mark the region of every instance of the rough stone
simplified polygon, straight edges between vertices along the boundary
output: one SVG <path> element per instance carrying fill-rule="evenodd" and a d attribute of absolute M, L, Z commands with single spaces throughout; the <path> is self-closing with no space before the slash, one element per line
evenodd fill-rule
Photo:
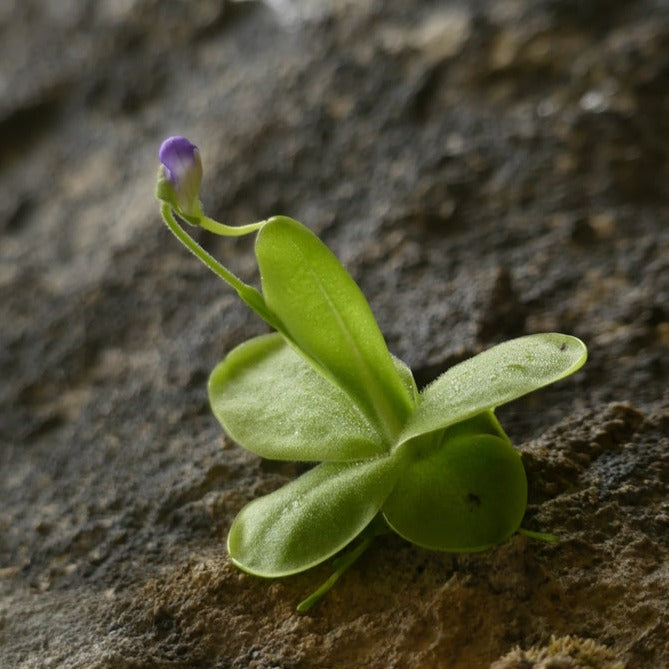
<path fill-rule="evenodd" d="M 0 620 L 0 666 L 13 668 L 248 667 L 577 667 L 640 668 L 669 666 L 669 406 L 666 386 L 669 342 L 668 128 L 669 12 L 660 0 L 578 2 L 574 0 L 478 0 L 469 3 L 363 2 L 163 2 L 156 0 L 53 2 L 15 0 L 0 5 Z M 159 141 L 175 133 L 189 135 L 201 148 L 205 166 L 204 203 L 210 215 L 237 224 L 283 212 L 307 223 L 338 254 L 366 293 L 393 353 L 407 361 L 423 384 L 454 363 L 512 335 L 548 330 L 570 332 L 587 341 L 591 358 L 580 373 L 497 411 L 502 423 L 523 455 L 531 491 L 525 527 L 559 535 L 554 546 L 519 537 L 483 554 L 449 555 L 427 552 L 390 535 L 381 538 L 308 616 L 293 611 L 297 602 L 330 574 L 326 564 L 294 577 L 269 582 L 238 572 L 225 557 L 224 535 L 242 504 L 297 476 L 301 465 L 263 462 L 227 440 L 211 415 L 206 400 L 206 375 L 227 350 L 265 328 L 161 227 L 153 192 Z M 202 238 L 202 243 L 248 281 L 257 278 L 250 242 Z"/>

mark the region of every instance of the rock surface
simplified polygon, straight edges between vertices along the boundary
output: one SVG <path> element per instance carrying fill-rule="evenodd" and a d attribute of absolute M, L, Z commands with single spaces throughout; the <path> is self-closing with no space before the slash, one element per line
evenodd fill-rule
<path fill-rule="evenodd" d="M 480 0 L 468 3 L 362 2 L 257 3 L 64 0 L 15 0 L 0 5 L 0 588 L 0 667 L 489 667 L 660 667 L 669 665 L 669 400 L 666 387 L 669 340 L 669 160 L 669 13 L 661 0 L 579 2 L 575 0 Z M 295 603 L 329 575 L 328 564 L 295 577 L 269 582 L 239 573 L 225 557 L 224 534 L 241 505 L 295 477 L 299 466 L 261 461 L 228 441 L 207 409 L 207 373 L 228 349 L 263 330 L 262 324 L 173 240 L 161 224 L 152 195 L 160 140 L 179 132 L 200 145 L 205 165 L 203 200 L 210 215 L 238 224 L 283 212 L 307 223 L 336 252 L 367 294 L 392 351 L 410 364 L 421 384 L 483 347 L 522 333 L 555 330 L 577 334 L 589 344 L 590 362 L 575 376 L 499 410 L 500 419 L 524 457 L 531 491 L 525 527 L 558 533 L 554 547 L 518 537 L 484 554 L 455 556 L 426 552 L 393 536 L 382 537 L 309 615 L 295 614 Z M 209 249 L 251 281 L 255 267 L 249 242 L 201 238 Z"/>

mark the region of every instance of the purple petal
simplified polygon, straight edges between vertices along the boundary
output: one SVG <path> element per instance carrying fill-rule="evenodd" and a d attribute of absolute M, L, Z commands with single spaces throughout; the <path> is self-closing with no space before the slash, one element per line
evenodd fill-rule
<path fill-rule="evenodd" d="M 162 144 L 159 150 L 159 159 L 165 168 L 166 176 L 172 185 L 177 188 L 184 177 L 196 167 L 199 162 L 199 152 L 196 146 L 190 142 L 187 138 L 180 136 L 173 136 L 165 140 Z"/>

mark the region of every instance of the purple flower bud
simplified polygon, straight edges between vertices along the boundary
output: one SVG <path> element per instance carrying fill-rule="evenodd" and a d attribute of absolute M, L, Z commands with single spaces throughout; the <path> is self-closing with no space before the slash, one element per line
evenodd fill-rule
<path fill-rule="evenodd" d="M 173 136 L 164 141 L 159 150 L 159 159 L 162 164 L 165 178 L 172 187 L 175 197 L 175 202 L 180 212 L 190 216 L 201 216 L 201 206 L 199 200 L 199 194 L 203 172 L 199 151 L 189 140 L 181 136 Z"/>

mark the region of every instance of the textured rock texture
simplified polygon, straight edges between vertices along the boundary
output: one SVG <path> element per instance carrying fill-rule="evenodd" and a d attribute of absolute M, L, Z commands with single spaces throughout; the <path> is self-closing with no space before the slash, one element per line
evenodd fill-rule
<path fill-rule="evenodd" d="M 446 667 L 669 667 L 669 225 L 669 12 L 663 0 L 481 0 L 463 3 L 404 0 L 283 3 L 135 0 L 10 0 L 0 4 L 0 660 L 1 667 L 237 667 Z M 161 224 L 152 195 L 160 140 L 177 132 L 200 144 L 207 173 L 202 197 L 210 214 L 236 224 L 283 212 L 305 222 L 333 248 L 365 290 L 393 352 L 410 363 L 422 384 L 464 357 L 517 334 L 548 330 L 574 333 L 589 344 L 590 360 L 579 374 L 498 411 L 505 428 L 523 453 L 531 488 L 526 527 L 561 535 L 553 547 L 519 537 L 479 556 L 429 553 L 390 535 L 379 540 L 318 608 L 301 617 L 294 605 L 329 574 L 328 564 L 292 578 L 269 582 L 241 574 L 226 559 L 223 537 L 242 504 L 296 476 L 299 466 L 261 461 L 228 441 L 209 413 L 205 388 L 208 371 L 231 347 L 264 330 L 262 324 L 175 242 Z M 203 238 L 201 242 L 250 281 L 255 277 L 250 242 Z"/>

